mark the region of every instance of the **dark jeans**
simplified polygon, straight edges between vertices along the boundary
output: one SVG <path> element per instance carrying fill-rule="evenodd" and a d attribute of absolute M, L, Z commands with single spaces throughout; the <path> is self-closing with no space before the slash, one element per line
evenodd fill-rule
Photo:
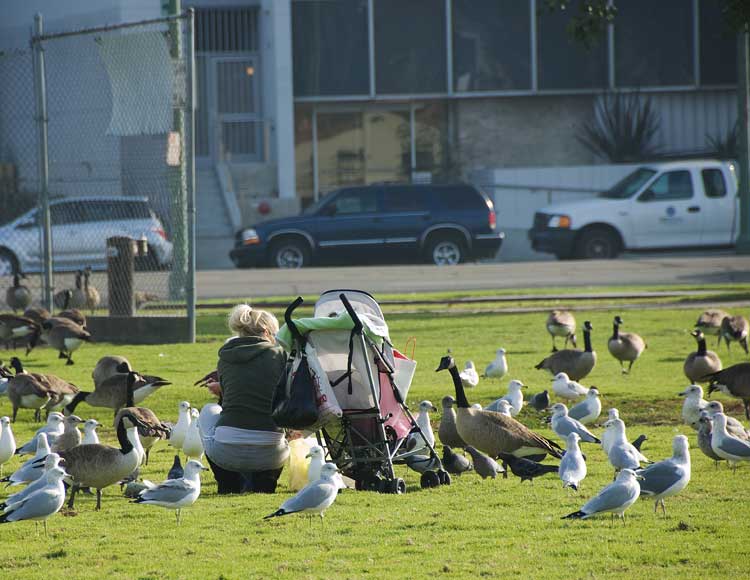
<path fill-rule="evenodd" d="M 227 494 L 251 492 L 258 493 L 274 493 L 277 485 L 278 480 L 282 472 L 282 468 L 271 470 L 242 473 L 227 470 L 217 465 L 206 456 L 218 485 L 218 494 Z"/>

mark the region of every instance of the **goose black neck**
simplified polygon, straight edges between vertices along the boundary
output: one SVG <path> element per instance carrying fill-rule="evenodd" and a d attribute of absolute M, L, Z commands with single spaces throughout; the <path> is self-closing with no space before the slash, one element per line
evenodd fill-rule
<path fill-rule="evenodd" d="M 706 354 L 707 351 L 705 338 L 701 337 L 698 341 L 698 349 L 697 354 L 702 356 Z"/>
<path fill-rule="evenodd" d="M 20 283 L 19 275 L 18 274 L 14 274 L 13 277 L 13 285 L 15 288 L 19 287 Z"/>
<path fill-rule="evenodd" d="M 11 361 L 11 365 L 14 369 L 16 375 L 24 373 L 24 369 L 22 364 L 20 360 L 16 357 L 14 357 Z"/>
<path fill-rule="evenodd" d="M 588 352 L 592 352 L 592 347 L 591 343 L 590 332 L 588 329 L 584 329 L 584 339 L 585 351 Z"/>
<path fill-rule="evenodd" d="M 69 307 L 71 299 L 72 293 L 70 290 L 66 290 L 64 294 L 64 299 L 63 310 L 67 310 Z"/>
<path fill-rule="evenodd" d="M 129 372 L 127 377 L 126 394 L 126 407 L 131 407 L 135 406 L 134 399 L 134 393 L 135 373 Z"/>
<path fill-rule="evenodd" d="M 68 414 L 73 414 L 78 404 L 86 399 L 90 394 L 91 392 L 79 391 L 65 408 Z"/>
<path fill-rule="evenodd" d="M 454 366 L 449 368 L 449 371 L 453 380 L 456 394 L 456 402 L 458 408 L 469 408 L 470 406 L 465 394 L 464 388 L 460 376 L 458 369 Z"/>
<path fill-rule="evenodd" d="M 613 324 L 613 332 L 612 339 L 618 339 L 619 335 L 619 326 L 616 322 L 614 323 Z M 587 334 L 584 336 L 588 336 Z"/>
<path fill-rule="evenodd" d="M 128 454 L 133 450 L 134 446 L 130 441 L 127 436 L 127 431 L 124 424 L 124 420 L 122 419 L 118 422 L 117 431 L 117 437 L 120 444 L 122 454 Z"/>

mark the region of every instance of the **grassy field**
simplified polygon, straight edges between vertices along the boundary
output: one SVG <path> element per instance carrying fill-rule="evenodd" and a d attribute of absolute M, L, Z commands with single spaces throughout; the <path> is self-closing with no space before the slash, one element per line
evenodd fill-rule
<path fill-rule="evenodd" d="M 323 524 L 299 516 L 261 521 L 288 497 L 284 473 L 280 493 L 272 496 L 218 496 L 211 474 L 204 475 L 203 493 L 194 507 L 184 510 L 182 526 L 176 527 L 173 513 L 158 507 L 129 504 L 115 486 L 104 491 L 103 511 L 95 513 L 93 497 L 79 496 L 76 512 L 49 519 L 50 537 L 35 533 L 34 524 L 26 522 L 0 527 L 0 569 L 5 578 L 41 578 L 52 574 L 67 578 L 230 578 L 493 577 L 512 576 L 562 578 L 653 575 L 688 578 L 745 575 L 750 515 L 750 466 L 742 465 L 734 475 L 725 465 L 718 469 L 696 448 L 692 448 L 693 478 L 685 492 L 667 502 L 668 518 L 653 515 L 653 502 L 640 501 L 628 511 L 627 526 L 604 517 L 583 521 L 562 520 L 612 479 L 612 472 L 601 449 L 586 444 L 590 473 L 578 495 L 562 488 L 559 479 L 551 475 L 523 485 L 516 479 L 485 481 L 471 473 L 455 479 L 450 487 L 421 491 L 417 475 L 399 468 L 409 487 L 403 497 L 345 490 L 329 510 Z M 583 383 L 599 387 L 605 408 L 618 407 L 631 439 L 644 432 L 649 438 L 642 451 L 655 461 L 671 454 L 672 436 L 684 432 L 695 446 L 694 432 L 680 424 L 681 399 L 675 395 L 688 383 L 682 373 L 682 361 L 695 345 L 689 331 L 699 311 L 688 307 L 623 312 L 624 329 L 644 335 L 649 347 L 630 376 L 621 376 L 618 363 L 605 350 L 615 310 L 585 312 L 586 303 L 579 303 L 577 317 L 580 325 L 589 318 L 594 326 L 593 342 L 600 362 Z M 439 407 L 441 397 L 452 392 L 449 374 L 433 372 L 448 347 L 460 363 L 471 358 L 481 370 L 501 345 L 508 351 L 511 378 L 522 379 L 534 393 L 550 386 L 548 375 L 532 367 L 551 350 L 542 313 L 537 314 L 437 316 L 433 314 L 389 315 L 392 342 L 401 349 L 409 337 L 416 336 L 418 368 L 408 402 L 414 408 L 421 399 L 429 399 Z M 205 391 L 190 385 L 215 365 L 217 351 L 226 334 L 223 315 L 207 314 L 199 316 L 199 343 L 192 345 L 131 346 L 87 345 L 75 354 L 76 366 L 65 367 L 50 350 L 35 350 L 26 361 L 29 370 L 59 374 L 85 389 L 91 387 L 90 371 L 102 354 L 125 354 L 140 371 L 167 377 L 175 383 L 145 401 L 163 420 L 175 420 L 178 401 L 188 400 L 197 407 L 211 399 Z M 142 476 L 154 480 L 163 480 L 174 455 L 166 444 L 156 446 Z M 488 403 L 504 392 L 507 381 L 483 381 L 467 394 L 472 402 Z M 77 411 L 84 418 L 95 417 L 108 425 L 100 431 L 105 441 L 114 442 L 110 412 L 81 404 Z M 21 411 L 14 429 L 19 443 L 26 441 L 36 428 L 29 411 Z M 528 425 L 555 439 L 536 413 L 525 409 L 519 418 Z M 720 350 L 725 367 L 747 359 L 735 345 L 730 354 Z M 730 414 L 740 416 L 740 403 L 721 396 Z M 11 413 L 7 399 L 0 401 L 0 414 Z"/>

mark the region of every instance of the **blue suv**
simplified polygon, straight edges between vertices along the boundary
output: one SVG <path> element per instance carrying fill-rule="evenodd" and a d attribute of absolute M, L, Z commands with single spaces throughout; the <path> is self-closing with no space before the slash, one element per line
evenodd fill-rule
<path fill-rule="evenodd" d="M 268 265 L 279 268 L 299 268 L 328 261 L 362 264 L 399 259 L 422 259 L 437 265 L 452 265 L 470 259 L 495 257 L 502 243 L 505 234 L 496 231 L 496 219 L 493 203 L 487 195 L 468 184 L 447 185 L 377 184 L 347 188 L 334 191 L 303 211 L 299 216 L 265 221 L 238 232 L 230 257 L 235 265 L 240 268 Z"/>

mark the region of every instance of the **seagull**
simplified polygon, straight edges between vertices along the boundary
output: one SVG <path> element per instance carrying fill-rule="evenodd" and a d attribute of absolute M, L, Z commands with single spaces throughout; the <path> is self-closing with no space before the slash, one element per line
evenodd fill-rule
<path fill-rule="evenodd" d="M 507 374 L 508 370 L 508 363 L 505 355 L 507 351 L 503 348 L 501 348 L 496 351 L 496 359 L 488 365 L 485 370 L 484 376 L 488 378 L 501 378 Z"/>
<path fill-rule="evenodd" d="M 4 415 L 0 420 L 0 476 L 2 476 L 3 465 L 7 462 L 14 456 L 16 448 L 16 444 L 10 423 L 10 418 Z"/>
<path fill-rule="evenodd" d="M 201 487 L 200 478 L 200 472 L 208 469 L 200 461 L 191 459 L 185 465 L 183 478 L 170 479 L 142 491 L 137 499 L 130 503 L 139 503 L 150 504 L 176 510 L 176 523 L 180 525 L 181 509 L 194 504 L 200 494 Z"/>
<path fill-rule="evenodd" d="M 502 398 L 498 399 L 486 407 L 485 406 L 485 410 L 492 411 L 508 416 L 512 416 L 512 408 L 510 403 L 506 399 Z"/>
<path fill-rule="evenodd" d="M 37 450 L 35 456 L 28 460 L 17 469 L 11 476 L 4 478 L 0 481 L 8 482 L 8 486 L 14 486 L 29 483 L 40 477 L 43 473 L 43 460 L 50 452 L 50 448 L 45 433 L 40 433 L 37 437 Z"/>
<path fill-rule="evenodd" d="M 473 469 L 472 463 L 465 457 L 454 452 L 450 446 L 443 446 L 443 455 L 442 462 L 445 468 L 445 470 L 452 474 L 460 475 L 460 474 Z"/>
<path fill-rule="evenodd" d="M 325 456 L 323 448 L 317 445 L 311 447 L 309 452 L 306 456 L 306 458 L 310 458 L 310 462 L 308 468 L 308 483 L 312 483 L 320 479 L 322 467 L 325 463 Z"/>
<path fill-rule="evenodd" d="M 181 479 L 184 475 L 184 470 L 181 464 L 180 457 L 178 454 L 176 454 L 172 465 L 167 475 L 167 479 Z"/>
<path fill-rule="evenodd" d="M 549 394 L 548 390 L 545 390 L 540 393 L 531 396 L 528 401 L 528 405 L 532 407 L 536 410 L 540 412 L 545 410 L 549 407 L 550 401 Z"/>
<path fill-rule="evenodd" d="M 750 434 L 741 422 L 734 418 L 726 415 L 727 427 L 727 432 L 733 436 L 746 441 L 750 441 Z M 724 413 L 723 404 L 718 401 L 711 401 L 705 408 L 711 420 L 716 413 Z"/>
<path fill-rule="evenodd" d="M 498 473 L 504 473 L 505 470 L 493 459 L 471 446 L 466 446 L 465 450 L 472 458 L 475 472 L 483 479 L 490 477 L 494 480 Z"/>
<path fill-rule="evenodd" d="M 35 453 L 37 442 L 36 437 L 41 433 L 45 433 L 50 446 L 53 446 L 56 440 L 64 431 L 64 416 L 58 412 L 51 412 L 47 418 L 47 424 L 36 430 L 34 437 L 16 450 L 16 454 L 23 455 Z"/>
<path fill-rule="evenodd" d="M 736 470 L 736 464 L 740 461 L 750 461 L 750 443 L 737 438 L 729 434 L 726 427 L 727 425 L 726 416 L 722 413 L 716 413 L 713 419 L 713 423 L 711 445 L 714 452 L 719 456 L 727 460 L 734 470 Z"/>
<path fill-rule="evenodd" d="M 593 386 L 589 388 L 584 400 L 570 408 L 568 412 L 569 417 L 577 420 L 586 425 L 590 424 L 596 421 L 601 414 L 602 406 L 599 398 L 600 394 L 597 388 Z"/>
<path fill-rule="evenodd" d="M 566 439 L 569 434 L 573 432 L 577 433 L 583 442 L 600 444 L 602 442 L 594 435 L 581 423 L 575 419 L 569 417 L 567 406 L 561 403 L 557 403 L 551 407 L 553 414 L 551 420 L 551 426 L 554 432 L 561 438 Z"/>
<path fill-rule="evenodd" d="M 41 489 L 47 485 L 47 480 L 43 475 L 51 469 L 59 466 L 61 459 L 58 453 L 49 453 L 44 460 L 42 476 L 33 481 L 23 489 L 7 497 L 0 505 L 0 510 L 3 510 L 12 503 L 18 502 L 37 490 Z"/>
<path fill-rule="evenodd" d="M 688 386 L 677 395 L 685 397 L 682 409 L 682 418 L 684 423 L 697 430 L 700 416 L 700 411 L 708 405 L 707 401 L 703 399 L 703 389 L 698 385 L 693 384 Z"/>
<path fill-rule="evenodd" d="M 588 389 L 576 381 L 572 381 L 566 373 L 560 371 L 552 380 L 552 384 L 553 392 L 559 397 L 567 399 L 576 399 L 587 394 Z"/>
<path fill-rule="evenodd" d="M 437 456 L 417 455 L 409 455 L 404 460 L 409 468 L 423 475 L 427 471 L 437 471 L 443 468 L 442 463 Z"/>
<path fill-rule="evenodd" d="M 172 429 L 169 439 L 169 444 L 177 449 L 182 449 L 187 432 L 191 422 L 190 408 L 190 403 L 187 401 L 183 401 L 179 403 L 178 410 L 178 418 L 177 422 Z"/>
<path fill-rule="evenodd" d="M 477 372 L 473 361 L 468 360 L 465 365 L 464 370 L 459 373 L 462 382 L 465 388 L 472 388 L 477 386 L 479 381 L 479 376 Z"/>
<path fill-rule="evenodd" d="M 610 419 L 605 424 L 606 430 L 611 432 L 612 438 L 609 449 L 607 453 L 609 461 L 617 471 L 625 469 L 638 470 L 641 462 L 649 462 L 633 445 L 626 440 L 626 434 L 624 422 L 620 419 Z"/>
<path fill-rule="evenodd" d="M 637 472 L 643 478 L 640 482 L 640 496 L 650 496 L 655 500 L 654 514 L 657 510 L 657 506 L 661 505 L 664 516 L 666 517 L 665 498 L 675 495 L 680 492 L 688 485 L 691 475 L 691 462 L 687 437 L 683 435 L 676 435 L 673 440 L 673 456 L 665 460 L 657 462 L 644 469 Z"/>
<path fill-rule="evenodd" d="M 55 467 L 46 472 L 46 486 L 30 494 L 20 501 L 8 504 L 0 518 L 0 524 L 26 520 L 44 521 L 45 536 L 47 532 L 47 519 L 61 509 L 65 499 L 65 489 L 62 479 L 67 475 L 65 471 L 59 467 Z"/>
<path fill-rule="evenodd" d="M 580 482 L 587 476 L 587 467 L 579 446 L 580 436 L 575 432 L 570 432 L 566 439 L 566 451 L 561 460 L 559 468 L 559 476 L 563 483 L 563 488 L 569 487 L 578 492 Z"/>
<path fill-rule="evenodd" d="M 429 416 L 430 411 L 436 412 L 437 408 L 428 400 L 424 400 L 419 403 L 419 411 L 415 420 L 417 425 L 421 431 L 421 434 L 415 431 L 409 434 L 407 441 L 407 449 L 412 451 L 425 449 L 427 446 L 434 447 L 435 439 Z"/>
<path fill-rule="evenodd" d="M 183 443 L 182 450 L 188 459 L 195 459 L 199 461 L 203 455 L 204 451 L 202 440 L 199 430 L 199 424 L 198 420 L 199 416 L 199 411 L 195 408 L 190 408 L 190 414 L 191 420 L 186 432 Z"/>
<path fill-rule="evenodd" d="M 614 433 L 613 431 L 609 431 L 605 430 L 602 434 L 601 441 L 602 439 L 602 447 L 606 454 L 608 453 Z M 608 420 L 619 419 L 619 411 L 615 408 L 611 408 L 608 412 Z"/>
<path fill-rule="evenodd" d="M 614 515 L 618 515 L 625 522 L 624 511 L 637 500 L 640 494 L 640 487 L 637 480 L 643 477 L 638 475 L 632 469 L 623 469 L 618 475 L 616 480 L 602 489 L 598 494 L 587 502 L 579 511 L 569 514 L 561 519 L 586 519 L 600 513 L 611 512 L 614 520 Z"/>
<path fill-rule="evenodd" d="M 523 394 L 521 389 L 526 386 L 521 381 L 515 380 L 511 380 L 508 385 L 508 393 L 492 403 L 484 409 L 488 410 L 499 411 L 498 406 L 500 401 L 507 401 L 510 405 L 510 415 L 514 417 L 519 414 L 523 406 Z"/>
<path fill-rule="evenodd" d="M 96 432 L 96 428 L 102 425 L 98 421 L 92 418 L 85 421 L 83 429 L 83 438 L 81 444 L 85 445 L 90 444 L 99 444 L 99 438 Z"/>
<path fill-rule="evenodd" d="M 699 425 L 697 438 L 699 447 L 704 454 L 705 455 L 714 461 L 716 467 L 718 467 L 718 462 L 723 460 L 723 458 L 716 454 L 713 449 L 711 444 L 712 434 L 712 421 L 708 411 L 705 410 L 701 412 L 701 417 L 699 420 Z"/>
<path fill-rule="evenodd" d="M 334 477 L 339 473 L 336 465 L 332 463 L 327 463 L 322 466 L 320 479 L 307 485 L 294 496 L 283 503 L 277 511 L 264 517 L 267 519 L 297 513 L 318 514 L 322 519 L 325 510 L 332 505 L 338 495 L 339 485 Z"/>

